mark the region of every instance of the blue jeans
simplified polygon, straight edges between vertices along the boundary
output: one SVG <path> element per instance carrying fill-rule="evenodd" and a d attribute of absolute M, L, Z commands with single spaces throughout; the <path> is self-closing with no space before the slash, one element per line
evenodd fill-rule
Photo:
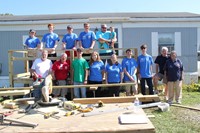
<path fill-rule="evenodd" d="M 74 94 L 75 98 L 80 98 L 80 92 L 81 90 L 81 96 L 82 98 L 86 98 L 86 88 L 85 87 L 81 87 L 83 88 L 74 88 Z M 83 85 L 83 83 L 81 82 L 74 82 L 74 85 Z M 80 91 L 78 90 L 80 89 Z"/>
<path fill-rule="evenodd" d="M 33 97 L 35 97 L 35 101 L 37 101 L 41 99 L 42 98 L 42 94 L 41 89 L 44 85 L 45 84 L 45 80 L 44 80 L 40 83 L 41 84 L 36 87 L 34 87 L 33 93 Z"/>

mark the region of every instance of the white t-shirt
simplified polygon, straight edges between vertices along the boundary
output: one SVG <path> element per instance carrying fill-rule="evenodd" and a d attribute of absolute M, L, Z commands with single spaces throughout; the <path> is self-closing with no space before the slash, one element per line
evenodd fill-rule
<path fill-rule="evenodd" d="M 37 58 L 34 62 L 31 68 L 31 69 L 35 70 L 35 72 L 43 78 L 45 78 L 49 73 L 50 70 L 51 72 L 52 64 L 51 60 L 47 59 L 44 61 L 40 58 Z"/>

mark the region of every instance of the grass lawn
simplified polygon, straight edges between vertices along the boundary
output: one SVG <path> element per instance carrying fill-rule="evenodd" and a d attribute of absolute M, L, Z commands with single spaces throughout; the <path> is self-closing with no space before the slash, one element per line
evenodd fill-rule
<path fill-rule="evenodd" d="M 150 118 L 150 119 L 156 129 L 156 133 L 200 133 L 200 111 L 197 111 L 183 108 L 172 106 L 170 106 L 170 111 L 166 112 L 161 112 L 157 107 L 153 108 L 145 109 L 146 114 L 152 114 L 156 117 Z M 182 105 L 198 108 L 200 109 L 200 92 L 199 90 L 191 91 L 186 90 L 188 89 L 183 89 L 183 92 Z"/>

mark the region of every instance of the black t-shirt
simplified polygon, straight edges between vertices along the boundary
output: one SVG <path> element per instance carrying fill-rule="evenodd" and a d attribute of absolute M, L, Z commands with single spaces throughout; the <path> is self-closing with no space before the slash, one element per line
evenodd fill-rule
<path fill-rule="evenodd" d="M 166 63 L 166 61 L 170 58 L 168 56 L 166 57 L 165 55 L 165 57 L 161 55 L 157 56 L 154 63 L 158 64 L 159 66 L 159 73 L 164 74 L 164 67 Z"/>

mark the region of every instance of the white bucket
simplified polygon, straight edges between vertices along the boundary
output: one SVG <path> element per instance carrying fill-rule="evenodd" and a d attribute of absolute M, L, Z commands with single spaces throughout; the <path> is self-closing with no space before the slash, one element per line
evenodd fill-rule
<path fill-rule="evenodd" d="M 167 103 L 162 103 L 158 105 L 158 108 L 161 109 L 162 113 L 163 112 L 169 111 L 169 104 Z"/>

